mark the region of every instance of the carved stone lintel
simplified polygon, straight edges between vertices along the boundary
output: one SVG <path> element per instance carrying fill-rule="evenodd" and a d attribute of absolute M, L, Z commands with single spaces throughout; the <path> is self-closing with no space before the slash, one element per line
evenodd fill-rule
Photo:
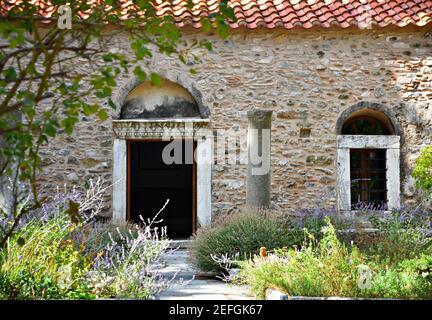
<path fill-rule="evenodd" d="M 115 136 L 119 139 L 151 139 L 170 138 L 195 137 L 208 136 L 211 132 L 208 120 L 202 119 L 185 120 L 180 121 L 177 119 L 175 120 L 153 120 L 145 121 L 137 120 L 139 121 L 129 120 L 114 120 L 112 123 Z"/>
<path fill-rule="evenodd" d="M 196 152 L 208 161 L 196 161 L 196 177 L 197 217 L 198 225 L 203 226 L 211 223 L 212 209 L 212 185 L 211 181 L 212 175 L 212 140 L 207 138 L 212 136 L 213 132 L 210 128 L 208 119 L 185 119 L 159 120 L 156 119 L 152 120 L 112 120 L 112 127 L 116 138 L 113 145 L 114 161 L 114 175 L 115 182 L 113 198 L 114 199 L 113 220 L 115 224 L 120 225 L 126 223 L 126 216 L 127 201 L 126 193 L 127 187 L 125 178 L 127 173 L 127 139 L 135 139 L 192 138 L 197 141 L 197 150 L 203 150 L 203 156 L 201 152 Z M 205 152 L 209 147 L 211 152 Z"/>

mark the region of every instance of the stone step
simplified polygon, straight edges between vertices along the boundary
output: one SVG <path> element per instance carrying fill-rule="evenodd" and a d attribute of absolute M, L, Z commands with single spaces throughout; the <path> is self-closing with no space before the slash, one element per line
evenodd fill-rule
<path fill-rule="evenodd" d="M 171 249 L 188 249 L 190 244 L 191 244 L 192 240 L 188 239 L 181 239 L 179 240 L 170 240 L 169 247 Z"/>

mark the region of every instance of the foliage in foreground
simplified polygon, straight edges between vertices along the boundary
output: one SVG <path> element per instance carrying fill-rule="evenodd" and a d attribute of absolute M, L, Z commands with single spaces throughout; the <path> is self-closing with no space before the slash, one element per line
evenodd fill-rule
<path fill-rule="evenodd" d="M 416 258 L 421 253 L 432 254 L 432 212 L 420 206 L 413 208 L 404 208 L 380 215 L 376 215 L 369 217 L 373 227 L 378 230 L 376 241 L 372 242 L 364 251 L 369 256 L 377 263 L 393 266 L 402 261 Z"/>
<path fill-rule="evenodd" d="M 332 225 L 328 225 L 324 231 L 324 237 L 318 242 L 314 240 L 313 236 L 298 249 L 277 250 L 274 254 L 267 257 L 255 257 L 250 261 L 243 263 L 240 278 L 251 286 L 252 291 L 260 297 L 264 297 L 265 289 L 270 288 L 281 289 L 291 295 L 316 296 L 343 296 L 348 295 L 356 290 L 357 267 L 363 263 L 364 258 L 355 247 L 351 251 L 337 239 L 335 230 Z"/>
<path fill-rule="evenodd" d="M 90 298 L 94 297 L 85 280 L 86 273 L 91 269 L 91 262 L 89 258 L 82 255 L 82 249 L 76 246 L 69 237 L 70 233 L 70 227 L 64 217 L 57 217 L 44 224 L 33 222 L 20 230 L 9 242 L 0 259 L 1 263 L 0 272 L 0 297 L 7 299 L 43 299 L 64 298 L 68 299 L 79 298 Z"/>
<path fill-rule="evenodd" d="M 263 299 L 267 288 L 277 289 L 291 296 L 310 296 L 314 297 L 325 296 L 382 298 L 425 299 L 432 299 L 432 283 L 430 274 L 432 257 L 427 255 L 402 261 L 392 267 L 379 265 L 369 261 L 367 256 L 359 251 L 355 246 L 348 247 L 338 239 L 334 228 L 329 221 L 327 225 L 323 230 L 323 238 L 319 241 L 310 238 L 299 249 L 278 250 L 268 257 L 256 257 L 246 262 L 240 262 L 241 270 L 236 280 L 242 283 L 247 283 L 251 288 L 253 294 Z"/>
<path fill-rule="evenodd" d="M 119 0 L 100 0 L 96 1 L 80 0 L 56 0 L 52 1 L 0 1 L 0 35 L 1 41 L 0 56 L 0 181 L 4 184 L 4 177 L 10 177 L 14 185 L 11 190 L 10 209 L 16 222 L 8 226 L 6 232 L 0 233 L 0 247 L 4 247 L 7 240 L 15 231 L 16 226 L 22 218 L 45 203 L 46 199 L 39 196 L 41 189 L 37 179 L 43 163 L 40 151 L 57 137 L 65 134 L 72 135 L 75 125 L 85 117 L 106 121 L 112 109 L 117 107 L 112 98 L 120 76 L 135 77 L 142 81 L 150 81 L 155 85 L 160 85 L 163 80 L 150 66 L 156 54 L 176 59 L 194 74 L 196 70 L 187 66 L 200 62 L 199 52 L 213 49 L 209 40 L 185 39 L 182 31 L 175 26 L 173 17 L 168 14 L 160 15 L 154 8 L 153 0 L 132 0 L 127 3 Z M 201 17 L 202 30 L 206 35 L 213 31 L 224 39 L 229 33 L 228 20 L 235 20 L 233 10 L 225 0 L 221 0 L 210 17 Z M 33 195 L 27 198 L 25 207 L 16 184 L 23 182 Z M 128 40 L 124 54 L 116 49 L 119 35 Z M 0 206 L 0 217 L 3 210 Z M 42 13 L 50 13 L 49 17 Z"/>
<path fill-rule="evenodd" d="M 250 211 L 224 218 L 224 220 L 214 223 L 210 226 L 201 228 L 195 237 L 191 249 L 193 257 L 197 265 L 202 271 L 211 272 L 221 272 L 223 269 L 212 257 L 220 257 L 224 255 L 231 258 L 235 256 L 240 259 L 246 259 L 257 253 L 262 246 L 270 249 L 292 245 L 296 241 L 294 236 L 288 233 L 278 218 L 267 213 Z"/>
<path fill-rule="evenodd" d="M 131 226 L 122 230 L 108 225 L 96 225 L 88 226 L 85 230 L 94 229 L 90 232 L 100 234 L 91 238 L 87 234 L 83 234 L 82 226 L 70 224 L 66 215 L 60 215 L 44 224 L 33 222 L 21 229 L 9 242 L 6 249 L 0 255 L 0 298 L 7 299 L 91 299 L 100 297 L 131 298 L 149 299 L 168 283 L 157 274 L 154 265 L 160 255 L 167 247 L 167 241 L 158 239 L 151 229 L 141 229 L 136 226 Z M 108 235 L 108 239 L 104 238 L 103 234 Z"/>
<path fill-rule="evenodd" d="M 416 161 L 415 167 L 412 174 L 416 180 L 419 187 L 425 190 L 432 192 L 432 146 L 428 146 L 423 148 L 420 155 Z"/>
<path fill-rule="evenodd" d="M 157 273 L 156 264 L 162 252 L 166 250 L 168 246 L 168 240 L 163 240 L 159 239 L 157 233 L 148 228 L 142 229 L 135 226 L 122 231 L 117 227 L 114 233 L 108 232 L 110 240 L 103 250 L 99 252 L 94 260 L 93 270 L 88 273 L 89 281 L 95 293 L 99 296 L 122 298 L 148 299 L 154 296 L 158 292 L 166 287 L 169 283 L 164 278 Z"/>
<path fill-rule="evenodd" d="M 0 250 L 0 299 L 74 299 L 113 298 L 137 298 L 148 299 L 168 285 L 168 281 L 160 277 L 155 269 L 159 256 L 168 247 L 168 241 L 160 238 L 151 223 L 143 227 L 127 226 L 120 229 L 107 224 L 92 222 L 91 216 L 80 220 L 76 214 L 72 214 L 65 204 L 72 198 L 78 201 L 80 217 L 84 217 L 83 211 L 92 210 L 102 198 L 96 196 L 97 202 L 93 201 L 95 193 L 91 192 L 84 197 L 66 195 L 56 196 L 50 204 L 44 206 L 43 215 L 37 214 L 31 219 L 20 225 L 16 234 L 10 237 L 4 250 Z"/>

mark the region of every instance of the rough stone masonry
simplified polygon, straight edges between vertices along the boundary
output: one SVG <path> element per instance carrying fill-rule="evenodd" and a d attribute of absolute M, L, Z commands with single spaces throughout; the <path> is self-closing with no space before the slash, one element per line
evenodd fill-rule
<path fill-rule="evenodd" d="M 415 192 L 410 175 L 414 161 L 423 145 L 432 144 L 432 36 L 430 28 L 406 27 L 389 27 L 378 29 L 283 30 L 279 29 L 235 30 L 226 42 L 212 36 L 213 52 L 200 51 L 201 61 L 193 65 L 198 74 L 192 75 L 187 71 L 191 66 L 184 66 L 176 59 L 155 54 L 152 69 L 168 79 L 199 95 L 210 113 L 210 125 L 212 129 L 245 130 L 248 123 L 247 112 L 255 107 L 272 111 L 271 180 L 271 206 L 284 213 L 294 213 L 303 208 L 334 205 L 336 201 L 336 147 L 337 121 L 344 111 L 361 102 L 376 103 L 392 111 L 399 124 L 401 132 L 401 160 L 402 202 L 407 203 L 415 200 Z M 113 157 L 112 151 L 113 135 L 110 121 L 100 123 L 89 117 L 82 117 L 73 135 L 60 137 L 43 150 L 43 170 L 40 181 L 50 187 L 66 183 L 82 185 L 86 179 L 100 177 L 108 184 L 112 183 Z M 236 212 L 244 206 L 246 195 L 246 165 L 215 164 L 212 168 L 212 205 L 213 215 Z M 117 97 L 125 97 L 133 88 L 137 78 L 132 75 L 122 77 L 116 93 Z M 113 42 L 112 51 L 129 53 L 127 37 L 118 36 Z M 191 40 L 201 36 L 191 29 L 186 36 Z M 110 217 L 112 205 L 108 194 L 106 215 Z M 118 108 L 112 115 L 114 119 L 121 110 L 121 98 Z"/>

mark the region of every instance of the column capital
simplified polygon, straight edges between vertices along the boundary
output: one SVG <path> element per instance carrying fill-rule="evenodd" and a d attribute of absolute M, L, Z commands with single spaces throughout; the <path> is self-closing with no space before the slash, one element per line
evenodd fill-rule
<path fill-rule="evenodd" d="M 249 122 L 253 123 L 256 128 L 270 128 L 271 124 L 272 112 L 272 110 L 258 109 L 252 109 L 247 112 L 247 115 Z"/>

